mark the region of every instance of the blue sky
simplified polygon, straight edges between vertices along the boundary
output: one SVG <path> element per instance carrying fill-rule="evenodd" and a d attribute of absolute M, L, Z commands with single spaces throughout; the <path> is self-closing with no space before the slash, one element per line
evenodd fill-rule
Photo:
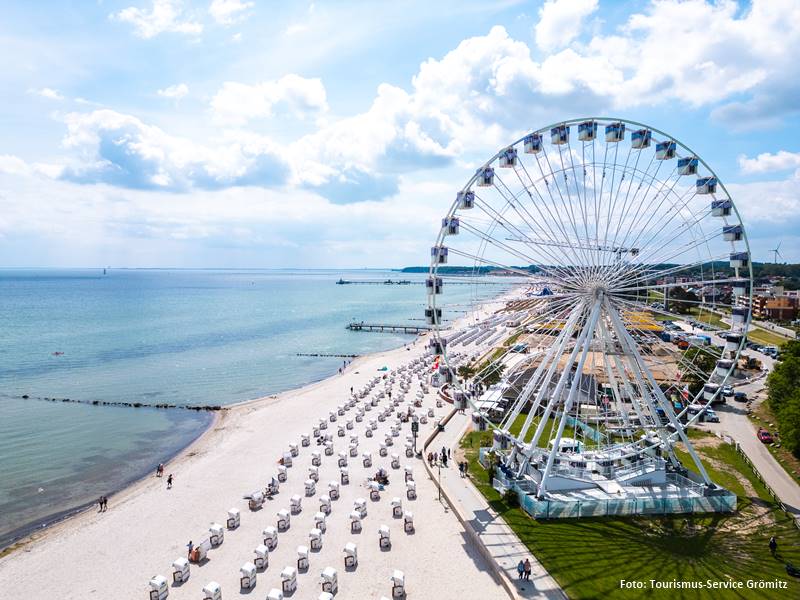
<path fill-rule="evenodd" d="M 6 2 L 0 25 L 0 266 L 358 267 L 421 264 L 455 193 L 480 163 L 526 131 L 562 119 L 591 115 L 613 115 L 649 123 L 679 138 L 710 163 L 729 188 L 742 213 L 756 260 L 766 260 L 778 240 L 786 260 L 800 261 L 800 123 L 797 100 L 800 95 L 800 5 L 794 0 L 616 2 L 604 0 L 277 3 L 263 0 L 108 0 L 93 2 Z"/>

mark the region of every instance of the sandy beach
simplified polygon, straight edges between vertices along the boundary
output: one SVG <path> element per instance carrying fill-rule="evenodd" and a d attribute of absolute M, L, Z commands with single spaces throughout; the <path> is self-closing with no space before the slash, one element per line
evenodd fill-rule
<path fill-rule="evenodd" d="M 264 528 L 276 524 L 276 511 L 289 507 L 289 496 L 303 493 L 313 446 L 301 449 L 279 494 L 252 513 L 242 496 L 263 487 L 277 471 L 277 461 L 290 442 L 300 443 L 301 434 L 310 434 L 317 421 L 348 400 L 352 386 L 357 392 L 375 377 L 384 374 L 426 354 L 427 338 L 419 337 L 412 345 L 356 359 L 339 375 L 277 396 L 243 403 L 224 411 L 209 430 L 166 467 L 164 479 L 149 477 L 111 498 L 108 513 L 92 510 L 51 528 L 0 560 L 0 579 L 5 582 L 4 596 L 15 600 L 99 598 L 108 599 L 147 598 L 149 578 L 160 573 L 172 581 L 172 561 L 186 554 L 186 543 L 206 539 L 211 522 L 225 523 L 228 509 L 235 507 L 241 510 L 241 527 L 226 532 L 224 543 L 209 553 L 209 561 L 201 566 L 192 565 L 191 577 L 184 585 L 170 587 L 169 598 L 202 598 L 201 588 L 210 581 L 218 581 L 225 597 L 240 593 L 239 568 L 252 559 Z M 295 598 L 316 599 L 321 592 L 319 573 L 329 565 L 339 571 L 339 598 L 378 598 L 391 595 L 390 577 L 394 568 L 404 571 L 409 596 L 448 598 L 499 598 L 505 594 L 474 547 L 469 546 L 457 520 L 438 502 L 435 485 L 426 477 L 421 461 L 403 456 L 403 445 L 411 427 L 406 423 L 389 452 L 401 453 L 401 465 L 413 465 L 419 498 L 407 501 L 402 470 L 390 469 L 390 457 L 380 457 L 377 452 L 394 416 L 381 423 L 373 438 L 364 437 L 366 426 L 388 402 L 386 398 L 344 437 L 334 436 L 334 456 L 323 456 L 316 495 L 303 498 L 303 511 L 292 518 L 290 530 L 280 534 L 277 548 L 269 555 L 269 567 L 258 575 L 257 587 L 250 593 L 263 598 L 272 587 L 280 587 L 280 570 L 296 564 L 298 545 L 307 545 L 320 495 L 326 493 L 327 481 L 338 479 L 337 453 L 346 449 L 351 434 L 359 435 L 359 457 L 350 459 L 351 479 L 333 505 L 321 551 L 311 553 L 309 572 L 299 574 Z M 355 498 L 370 496 L 364 480 L 380 466 L 389 471 L 390 482 L 379 501 L 368 501 L 368 512 L 361 534 L 351 534 L 349 516 Z M 393 496 L 402 497 L 405 508 L 414 512 L 415 533 L 404 533 L 402 519 L 393 519 L 390 502 Z M 436 416 L 420 426 L 419 446 L 449 406 L 437 408 L 434 387 L 424 398 L 423 409 L 433 408 Z M 344 571 L 343 547 L 349 541 L 358 545 L 359 567 L 353 572 Z M 378 548 L 378 526 L 389 525 L 393 545 L 389 551 Z M 366 451 L 373 452 L 373 467 L 363 468 L 360 455 Z M 174 473 L 174 488 L 166 490 L 166 474 Z M 407 401 L 421 388 L 415 376 Z M 353 408 L 339 422 L 355 417 Z M 382 381 L 374 391 L 384 390 Z"/>

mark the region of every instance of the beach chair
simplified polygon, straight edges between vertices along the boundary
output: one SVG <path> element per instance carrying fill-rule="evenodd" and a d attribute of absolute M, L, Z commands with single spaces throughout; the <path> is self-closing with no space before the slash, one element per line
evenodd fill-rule
<path fill-rule="evenodd" d="M 372 501 L 376 501 L 380 500 L 380 484 L 375 481 L 369 482 L 370 498 Z"/>
<path fill-rule="evenodd" d="M 318 467 L 321 465 L 321 455 L 320 451 L 316 450 L 315 450 L 311 452 L 312 457 L 311 464 Z"/>
<path fill-rule="evenodd" d="M 392 512 L 393 518 L 399 518 L 403 516 L 402 500 L 398 497 L 393 497 L 391 501 Z"/>
<path fill-rule="evenodd" d="M 335 411 L 330 411 L 329 416 L 329 421 L 332 423 L 337 421 L 337 415 Z"/>
<path fill-rule="evenodd" d="M 321 586 L 323 591 L 334 595 L 338 589 L 338 577 L 336 569 L 329 566 L 324 568 L 321 574 Z"/>
<path fill-rule="evenodd" d="M 312 435 L 315 439 L 316 438 L 320 435 L 320 430 L 319 426 L 316 426 L 312 428 Z"/>
<path fill-rule="evenodd" d="M 256 566 L 250 562 L 245 562 L 240 569 L 240 589 L 245 590 L 252 589 L 256 584 Z"/>
<path fill-rule="evenodd" d="M 322 417 L 319 421 L 319 429 L 322 430 L 326 430 L 328 426 L 327 424 L 327 420 L 323 418 Z"/>
<path fill-rule="evenodd" d="M 209 528 L 210 540 L 212 547 L 216 547 L 221 545 L 224 540 L 224 529 L 220 524 L 216 523 L 212 523 Z"/>
<path fill-rule="evenodd" d="M 428 418 L 424 413 L 420 418 L 420 423 L 423 424 L 427 424 L 428 422 Z"/>
<path fill-rule="evenodd" d="M 379 456 L 384 457 L 386 457 L 388 453 L 388 449 L 385 443 L 381 443 L 379 446 Z"/>
<path fill-rule="evenodd" d="M 339 488 L 339 483 L 335 481 L 330 481 L 328 484 L 329 494 L 331 500 L 336 500 L 340 497 Z"/>
<path fill-rule="evenodd" d="M 269 562 L 269 556 L 268 558 L 269 551 L 268 547 L 264 544 L 260 544 L 255 548 L 254 553 L 254 564 L 257 570 L 262 571 L 268 568 Z"/>
<path fill-rule="evenodd" d="M 394 469 L 399 469 L 400 465 L 399 454 L 395 453 L 394 452 L 391 456 L 391 467 Z"/>
<path fill-rule="evenodd" d="M 318 595 L 318 600 L 333 600 L 334 596 L 331 593 L 327 592 L 321 592 L 319 596 Z"/>
<path fill-rule="evenodd" d="M 324 452 L 326 456 L 332 456 L 334 451 L 333 443 L 330 441 L 325 442 L 325 447 Z"/>
<path fill-rule="evenodd" d="M 358 435 L 351 435 L 349 441 L 349 443 L 354 445 L 358 445 L 359 441 Z"/>
<path fill-rule="evenodd" d="M 211 581 L 202 588 L 203 600 L 222 600 L 222 594 L 220 584 L 214 581 Z"/>
<path fill-rule="evenodd" d="M 310 446 L 310 436 L 307 434 L 301 434 L 301 446 L 306 447 Z"/>
<path fill-rule="evenodd" d="M 326 513 L 319 511 L 314 516 L 314 527 L 320 530 L 321 534 L 326 532 Z"/>
<path fill-rule="evenodd" d="M 384 439 L 384 441 L 385 445 L 389 446 L 393 446 L 394 442 L 393 441 L 393 437 L 389 434 L 387 434 Z"/>
<path fill-rule="evenodd" d="M 228 517 L 226 523 L 227 528 L 231 530 L 239 527 L 240 523 L 240 513 L 239 509 L 235 508 L 231 508 L 228 512 Z"/>
<path fill-rule="evenodd" d="M 438 408 L 442 408 L 443 404 L 441 399 L 437 399 L 436 402 L 436 407 Z M 429 415 L 432 416 L 434 415 Z"/>
<path fill-rule="evenodd" d="M 286 468 L 290 468 L 293 464 L 291 452 L 287 452 L 283 454 L 282 461 L 282 465 L 286 467 Z"/>
<path fill-rule="evenodd" d="M 378 426 L 377 422 L 375 420 L 371 420 L 373 421 L 370 421 L 370 427 L 373 431 L 377 430 Z"/>
<path fill-rule="evenodd" d="M 202 563 L 206 559 L 208 552 L 211 548 L 211 544 L 210 540 L 206 539 L 199 544 L 194 546 L 188 557 L 189 561 L 197 564 Z"/>
<path fill-rule="evenodd" d="M 187 581 L 190 575 L 190 566 L 188 560 L 183 557 L 178 557 L 172 564 L 173 570 L 172 574 L 174 583 L 181 584 Z"/>
<path fill-rule="evenodd" d="M 302 510 L 302 497 L 296 493 L 295 495 L 291 496 L 290 501 L 290 506 L 291 514 L 295 515 L 299 514 Z"/>
<path fill-rule="evenodd" d="M 411 511 L 404 511 L 403 515 L 404 525 L 404 531 L 407 533 L 413 533 L 415 530 L 413 514 Z"/>
<path fill-rule="evenodd" d="M 368 438 L 372 438 L 373 436 L 373 431 L 371 428 L 367 428 L 365 432 L 365 436 Z"/>
<path fill-rule="evenodd" d="M 363 414 L 362 412 L 358 412 L 355 417 L 355 421 L 359 423 L 363 422 Z"/>
<path fill-rule="evenodd" d="M 405 481 L 407 482 L 412 481 L 414 480 L 413 473 L 413 467 L 410 465 L 405 465 L 404 467 L 404 471 Z"/>
<path fill-rule="evenodd" d="M 331 513 L 331 499 L 329 495 L 321 495 L 319 499 L 320 503 L 319 511 L 323 514 L 326 515 Z"/>
<path fill-rule="evenodd" d="M 152 600 L 165 600 L 169 594 L 169 589 L 166 577 L 160 575 L 156 575 L 151 578 L 149 582 L 149 598 Z"/>
<path fill-rule="evenodd" d="M 378 530 L 379 534 L 379 547 L 383 549 L 391 547 L 390 530 L 388 526 L 384 524 L 380 525 Z"/>
<path fill-rule="evenodd" d="M 405 455 L 408 459 L 413 457 L 413 449 L 412 444 L 407 442 L 405 445 Z"/>
<path fill-rule="evenodd" d="M 351 443 L 349 446 L 349 456 L 352 457 L 356 457 L 358 453 L 358 445 L 356 444 Z"/>
<path fill-rule="evenodd" d="M 299 454 L 298 444 L 294 443 L 290 443 L 289 446 L 289 450 L 292 457 L 297 457 Z"/>
<path fill-rule="evenodd" d="M 267 526 L 262 532 L 263 543 L 267 546 L 268 550 L 272 551 L 276 548 L 277 544 L 278 536 L 278 532 L 276 528 L 272 526 Z M 286 511 L 287 524 L 285 528 L 288 528 L 288 511 Z M 278 513 L 279 519 L 280 519 L 282 511 Z"/>
<path fill-rule="evenodd" d="M 427 412 L 427 416 L 432 418 L 433 416 L 434 418 L 434 412 L 433 408 L 429 408 Z"/>
<path fill-rule="evenodd" d="M 384 411 L 379 414 L 378 419 L 379 422 L 385 422 L 387 415 L 385 411 Z"/>
<path fill-rule="evenodd" d="M 405 582 L 404 573 L 399 570 L 394 570 L 391 577 L 392 587 L 392 598 L 401 598 L 405 596 Z"/>
<path fill-rule="evenodd" d="M 313 496 L 316 492 L 316 484 L 314 480 L 310 478 L 305 481 L 305 495 L 308 497 Z"/>
<path fill-rule="evenodd" d="M 289 529 L 290 525 L 290 512 L 286 509 L 282 509 L 278 512 L 277 527 L 278 531 L 285 531 Z"/>
<path fill-rule="evenodd" d="M 248 506 L 251 511 L 259 510 L 263 506 L 264 500 L 264 494 L 259 490 L 250 493 L 248 499 Z M 238 510 L 237 515 L 238 517 Z"/>
<path fill-rule="evenodd" d="M 372 456 L 370 452 L 364 452 L 362 455 L 362 463 L 364 468 L 370 468 L 372 465 Z"/>
<path fill-rule="evenodd" d="M 338 437 L 345 437 L 346 433 L 345 428 L 345 426 L 341 425 L 339 425 L 337 429 L 337 433 Z"/>
<path fill-rule="evenodd" d="M 287 481 L 287 467 L 283 465 L 279 465 L 278 468 L 278 472 L 277 477 L 278 481 L 282 483 Z"/>
<path fill-rule="evenodd" d="M 361 515 L 359 511 L 355 510 L 349 514 L 351 525 L 351 533 L 361 532 L 362 528 Z"/>
<path fill-rule="evenodd" d="M 272 588 L 267 595 L 267 600 L 284 600 L 284 596 L 282 591 L 276 588 Z"/>
<path fill-rule="evenodd" d="M 416 489 L 416 485 L 414 481 L 406 481 L 406 495 L 408 500 L 415 500 L 417 496 Z"/>
<path fill-rule="evenodd" d="M 348 462 L 347 452 L 341 450 L 338 454 L 338 461 L 337 463 L 339 467 L 343 467 L 347 466 Z"/>
<path fill-rule="evenodd" d="M 314 482 L 318 482 L 319 478 L 319 467 L 315 466 L 312 466 L 308 468 L 309 479 L 313 480 Z"/>
<path fill-rule="evenodd" d="M 351 419 L 346 422 L 346 429 L 349 430 L 353 430 L 354 428 L 354 421 Z"/>
<path fill-rule="evenodd" d="M 317 528 L 312 528 L 309 533 L 309 543 L 312 550 L 320 550 L 322 547 L 322 532 Z"/>
<path fill-rule="evenodd" d="M 346 485 L 349 484 L 349 471 L 347 467 L 341 467 L 340 470 L 340 481 L 342 485 Z"/>
<path fill-rule="evenodd" d="M 285 567 L 281 572 L 282 590 L 284 594 L 290 594 L 297 590 L 297 572 L 295 568 L 291 567 Z"/>
<path fill-rule="evenodd" d="M 343 416 L 345 413 L 345 409 L 344 405 L 338 405 L 337 408 L 337 412 L 338 416 Z"/>
<path fill-rule="evenodd" d="M 358 511 L 362 519 L 367 516 L 367 503 L 364 498 L 358 497 L 354 502 L 354 510 Z"/>
<path fill-rule="evenodd" d="M 344 550 L 344 555 L 345 553 L 344 562 L 346 568 L 355 568 L 358 562 L 357 553 L 357 547 L 355 543 L 349 542 L 345 545 Z"/>
<path fill-rule="evenodd" d="M 309 551 L 308 547 L 304 545 L 297 546 L 297 571 L 306 571 L 309 567 Z"/>

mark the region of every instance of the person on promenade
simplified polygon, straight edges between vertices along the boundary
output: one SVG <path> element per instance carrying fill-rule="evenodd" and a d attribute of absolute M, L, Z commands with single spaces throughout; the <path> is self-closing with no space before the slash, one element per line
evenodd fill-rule
<path fill-rule="evenodd" d="M 188 553 L 189 556 L 191 556 L 194 546 L 193 547 L 193 542 L 194 541 L 190 540 L 187 545 Z"/>
<path fill-rule="evenodd" d="M 163 463 L 159 463 L 156 470 L 156 477 L 162 477 L 163 475 L 164 467 Z"/>
<path fill-rule="evenodd" d="M 169 474 L 167 478 L 167 489 L 171 489 L 173 482 L 173 474 Z"/>
<path fill-rule="evenodd" d="M 521 559 L 517 565 L 518 579 L 522 580 L 524 576 L 524 572 L 525 566 L 524 568 L 524 563 Z"/>
<path fill-rule="evenodd" d="M 460 477 L 464 478 L 464 473 L 463 462 L 459 462 L 458 465 Z"/>
<path fill-rule="evenodd" d="M 772 536 L 769 541 L 769 548 L 772 556 L 775 556 L 777 551 L 777 541 L 775 536 Z"/>
<path fill-rule="evenodd" d="M 530 580 L 530 576 L 532 571 L 530 560 L 526 558 L 525 562 L 524 563 L 524 579 L 526 580 Z"/>
<path fill-rule="evenodd" d="M 463 466 L 464 464 L 464 472 L 465 478 L 468 474 L 468 461 L 464 461 Z"/>
<path fill-rule="evenodd" d="M 448 454 L 444 453 L 442 455 L 442 464 L 446 469 L 447 465 L 447 455 Z"/>

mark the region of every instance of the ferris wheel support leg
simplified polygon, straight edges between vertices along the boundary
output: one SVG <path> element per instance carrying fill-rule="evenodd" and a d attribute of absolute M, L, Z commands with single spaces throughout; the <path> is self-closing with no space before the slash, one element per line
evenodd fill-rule
<path fill-rule="evenodd" d="M 546 490 L 555 457 L 559 450 L 560 443 L 566 424 L 566 420 L 580 386 L 578 381 L 573 380 L 561 416 L 557 433 L 553 443 L 553 447 L 549 453 L 545 469 L 539 487 L 539 495 Z M 601 312 L 602 298 L 597 298 L 588 319 L 587 325 L 582 333 L 583 342 L 575 347 L 582 346 L 582 350 L 576 373 L 577 379 L 581 376 L 591 345 L 591 337 Z M 565 367 L 564 373 L 568 374 L 571 370 L 571 364 L 569 368 Z"/>
<path fill-rule="evenodd" d="M 706 485 L 710 486 L 713 484 L 704 466 L 700 460 L 681 425 L 676 418 L 670 404 L 664 395 L 660 387 L 655 380 L 651 372 L 647 368 L 630 335 L 624 327 L 617 311 L 609 306 L 608 309 L 615 327 L 619 335 L 621 335 L 640 367 L 640 372 L 644 373 L 648 380 L 656 396 L 675 431 L 683 442 L 699 471 Z"/>
<path fill-rule="evenodd" d="M 554 407 L 561 395 L 569 377 L 569 373 L 576 359 L 581 346 L 586 338 L 587 334 L 588 328 L 584 328 L 581 332 L 569 357 L 563 367 L 562 373 L 540 419 L 532 439 L 528 446 L 528 451 L 531 455 L 537 447 L 538 443 L 548 419 Z M 549 389 L 552 378 L 559 361 L 555 360 L 548 371 L 548 376 L 542 384 L 539 391 L 539 396 L 543 396 Z M 582 305 L 574 309 L 582 312 L 586 306 Z M 562 348 L 566 346 L 566 341 L 564 341 Z"/>
<path fill-rule="evenodd" d="M 612 394 L 618 406 L 623 418 L 624 427 L 631 428 L 629 414 L 620 393 L 618 383 L 606 354 L 604 351 L 604 364 L 609 384 L 612 390 Z M 607 326 L 601 320 L 599 327 L 604 344 L 604 348 L 611 348 L 611 341 Z"/>

